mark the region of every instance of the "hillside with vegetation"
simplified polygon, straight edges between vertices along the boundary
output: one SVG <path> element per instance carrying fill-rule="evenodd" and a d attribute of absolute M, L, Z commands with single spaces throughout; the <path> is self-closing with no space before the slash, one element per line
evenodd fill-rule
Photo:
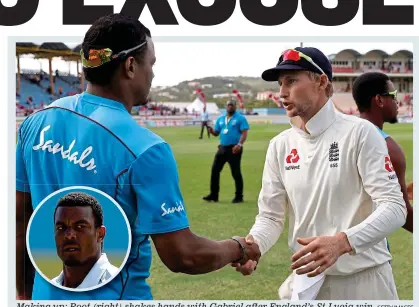
<path fill-rule="evenodd" d="M 156 87 L 152 87 L 152 100 L 159 102 L 189 102 L 194 100 L 196 96 L 195 90 L 201 89 L 205 95 L 207 102 L 214 102 L 221 107 L 223 106 L 230 96 L 234 98 L 233 89 L 238 90 L 243 98 L 246 108 L 269 107 L 277 106 L 271 101 L 257 100 L 257 93 L 267 91 L 278 92 L 278 84 L 274 82 L 272 83 L 263 81 L 262 78 L 241 76 L 235 77 L 213 76 L 204 78 L 190 80 L 184 81 L 174 86 Z"/>

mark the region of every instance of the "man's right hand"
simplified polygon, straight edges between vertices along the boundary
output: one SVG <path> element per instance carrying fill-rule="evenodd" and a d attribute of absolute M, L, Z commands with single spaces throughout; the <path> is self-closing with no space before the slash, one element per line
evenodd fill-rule
<path fill-rule="evenodd" d="M 249 234 L 246 238 L 241 238 L 244 242 L 241 243 L 245 246 L 246 246 L 247 251 L 247 255 L 243 262 L 241 263 L 232 263 L 231 266 L 236 268 L 236 271 L 242 273 L 242 275 L 249 275 L 253 273 L 256 269 L 258 263 L 261 256 L 261 251 L 260 253 L 259 247 L 255 242 L 253 236 Z"/>

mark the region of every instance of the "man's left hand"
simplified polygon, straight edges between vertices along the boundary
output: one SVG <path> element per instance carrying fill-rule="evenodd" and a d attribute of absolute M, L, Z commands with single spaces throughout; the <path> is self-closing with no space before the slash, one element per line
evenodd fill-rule
<path fill-rule="evenodd" d="M 298 243 L 304 246 L 304 247 L 292 256 L 292 270 L 297 269 L 296 273 L 300 275 L 305 274 L 309 277 L 314 277 L 324 272 L 328 268 L 334 264 L 340 256 L 351 251 L 352 249 L 345 233 L 339 233 L 334 236 L 325 236 L 306 238 L 297 238 Z"/>
<path fill-rule="evenodd" d="M 241 150 L 241 146 L 237 145 L 235 145 L 232 150 L 233 154 L 236 154 L 240 152 Z"/>

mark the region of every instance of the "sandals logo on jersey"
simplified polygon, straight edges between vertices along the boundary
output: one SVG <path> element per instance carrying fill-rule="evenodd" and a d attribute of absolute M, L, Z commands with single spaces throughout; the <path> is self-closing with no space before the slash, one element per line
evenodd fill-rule
<path fill-rule="evenodd" d="M 167 203 L 163 203 L 161 206 L 162 212 L 161 216 L 169 215 L 170 214 L 175 214 L 173 213 L 178 212 L 185 211 L 184 207 L 182 203 L 183 202 L 179 202 L 179 205 L 176 201 L 176 206 L 169 208 L 165 208 L 166 204 Z"/>
<path fill-rule="evenodd" d="M 390 173 L 391 173 L 395 172 L 394 168 L 391 162 L 390 157 L 386 156 L 385 158 L 385 162 L 384 166 L 386 170 Z M 388 176 L 389 180 L 392 180 L 397 178 L 396 174 L 395 173 L 393 174 Z"/>
<path fill-rule="evenodd" d="M 96 167 L 94 158 L 92 158 L 86 162 L 86 161 L 93 150 L 92 146 L 87 147 L 80 155 L 78 151 L 73 152 L 73 148 L 76 143 L 75 138 L 68 147 L 67 149 L 64 149 L 64 145 L 57 143 L 54 144 L 54 140 L 45 140 L 45 133 L 52 127 L 49 125 L 44 128 L 41 131 L 38 145 L 33 146 L 33 150 L 36 151 L 41 150 L 50 153 L 55 154 L 60 153 L 63 160 L 67 160 L 72 163 L 86 169 L 88 171 L 94 171 L 94 174 L 98 173 L 95 169 Z"/>
<path fill-rule="evenodd" d="M 290 153 L 286 158 L 286 163 L 289 164 L 294 164 L 298 162 L 300 158 L 298 154 L 298 153 L 297 149 L 292 149 Z M 285 170 L 291 170 L 300 169 L 300 165 L 289 165 L 285 167 Z"/>

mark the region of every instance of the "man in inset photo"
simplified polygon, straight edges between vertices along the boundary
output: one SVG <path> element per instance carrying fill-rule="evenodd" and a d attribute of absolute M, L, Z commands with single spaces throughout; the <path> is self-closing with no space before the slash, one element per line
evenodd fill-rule
<path fill-rule="evenodd" d="M 118 272 L 118 268 L 112 265 L 103 251 L 103 244 L 106 233 L 106 229 L 103 223 L 103 211 L 99 202 L 93 197 L 85 193 L 74 192 L 66 195 L 59 200 L 54 213 L 54 230 L 57 253 L 63 264 L 63 271 L 51 281 L 66 288 L 86 289 L 94 287 L 114 277 Z"/>

